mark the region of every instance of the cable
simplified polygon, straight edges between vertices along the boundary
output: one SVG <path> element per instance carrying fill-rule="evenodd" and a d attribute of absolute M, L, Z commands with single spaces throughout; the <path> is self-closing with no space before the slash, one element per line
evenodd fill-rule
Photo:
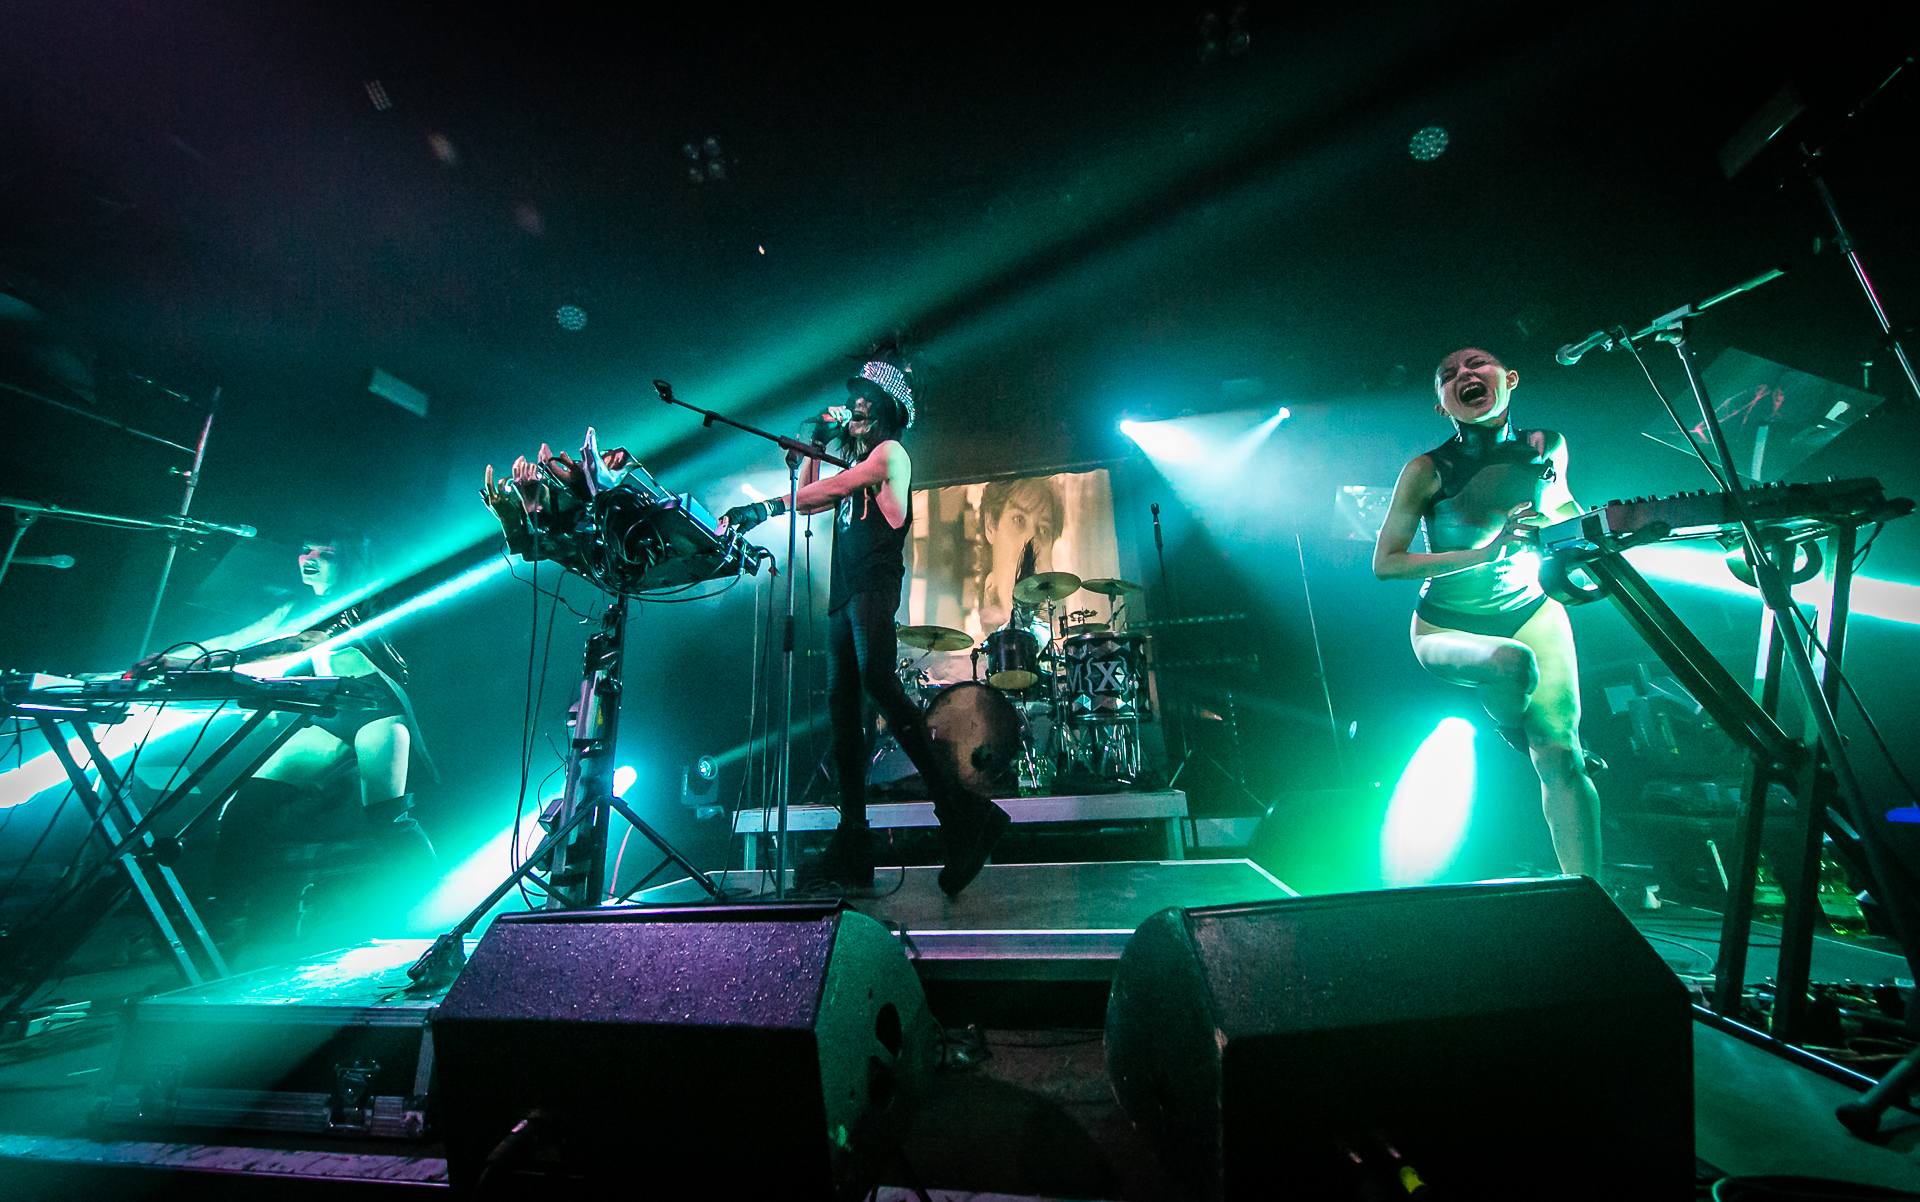
<path fill-rule="evenodd" d="M 542 591 L 537 586 L 537 558 L 529 561 L 532 571 L 533 601 L 526 689 L 529 698 L 523 711 L 521 783 L 509 843 L 510 871 L 518 871 L 523 863 L 520 842 L 527 788 L 531 773 L 534 739 L 544 698 L 544 689 L 550 666 L 551 645 L 560 599 L 559 585 L 552 591 L 537 687 L 534 672 L 534 645 L 542 641 L 539 632 L 539 602 Z M 530 909 L 536 908 L 536 903 L 528 890 L 526 877 L 522 876 L 517 884 L 523 902 Z M 549 772 L 540 784 L 542 789 L 553 774 Z"/>
<path fill-rule="evenodd" d="M 552 590 L 541 589 L 536 580 L 522 577 L 514 569 L 509 547 L 503 539 L 501 546 L 501 556 L 506 563 L 508 572 L 516 580 L 528 584 L 536 590 L 554 598 L 564 605 L 577 617 L 584 621 L 592 620 L 592 615 L 577 609 L 562 597 L 557 587 Z"/>
<path fill-rule="evenodd" d="M 1721 475 L 1720 471 L 1707 457 L 1693 436 L 1692 431 L 1679 416 L 1675 407 L 1654 379 L 1633 341 L 1624 336 L 1624 329 L 1616 341 L 1630 353 L 1643 372 L 1649 384 L 1693 453 L 1721 490 L 1728 491 L 1729 486 Z"/>
<path fill-rule="evenodd" d="M 756 590 L 754 594 L 755 607 L 751 628 L 753 644 L 750 656 L 749 686 L 750 690 L 749 710 L 747 715 L 746 764 L 740 786 L 735 795 L 735 804 L 730 808 L 724 807 L 728 824 L 728 851 L 724 858 L 720 884 L 724 892 L 726 888 L 726 879 L 730 871 L 731 845 L 737 826 L 737 815 L 745 809 L 752 782 L 754 734 L 760 706 L 760 676 L 759 667 L 761 651 L 760 631 L 762 591 Z M 773 575 L 769 574 L 765 596 L 771 605 Z"/>
<path fill-rule="evenodd" d="M 1920 804 L 1920 793 L 1898 765 L 1883 734 L 1839 663 L 1835 661 L 1818 635 L 1814 625 L 1800 609 L 1799 605 L 1793 605 L 1792 611 L 1809 639 L 1820 652 L 1826 667 L 1832 670 L 1859 712 L 1894 776 L 1908 795 L 1916 804 Z"/>
<path fill-rule="evenodd" d="M 1862 545 L 1856 551 L 1852 570 L 1857 573 L 1864 565 L 1871 549 L 1885 526 L 1885 521 L 1875 522 L 1874 528 Z"/>
<path fill-rule="evenodd" d="M 214 722 L 220 715 L 228 702 L 224 698 L 218 700 L 214 708 L 202 724 L 198 733 L 170 774 L 166 785 L 159 790 L 160 797 L 164 799 L 173 790 L 181 770 L 190 762 L 195 752 Z"/>
<path fill-rule="evenodd" d="M 1717 967 L 1719 958 L 1703 949 L 1684 942 L 1680 939 L 1648 933 L 1642 930 L 1642 936 L 1650 941 L 1656 941 L 1670 944 L 1697 955 L 1706 962 L 1710 970 Z"/>

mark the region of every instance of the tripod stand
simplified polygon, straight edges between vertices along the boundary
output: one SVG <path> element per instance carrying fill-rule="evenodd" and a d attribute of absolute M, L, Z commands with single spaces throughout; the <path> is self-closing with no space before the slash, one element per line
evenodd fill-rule
<path fill-rule="evenodd" d="M 450 982 L 465 963 L 464 939 L 506 895 L 543 863 L 549 865 L 545 886 L 547 909 L 583 909 L 599 905 L 606 893 L 605 866 L 610 814 L 617 813 L 676 864 L 714 900 L 722 899 L 722 889 L 612 792 L 612 779 L 617 742 L 628 601 L 623 594 L 608 604 L 599 632 L 588 638 L 570 738 L 565 791 L 542 819 L 550 832 L 514 871 L 408 969 L 409 976 L 423 988 Z"/>

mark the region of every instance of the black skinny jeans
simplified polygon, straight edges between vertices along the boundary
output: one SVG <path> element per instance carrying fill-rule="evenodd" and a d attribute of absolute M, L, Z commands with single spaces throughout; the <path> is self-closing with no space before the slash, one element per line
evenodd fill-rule
<path fill-rule="evenodd" d="M 842 821 L 866 820 L 864 785 L 870 757 L 862 711 L 862 692 L 874 699 L 896 740 L 922 775 L 943 824 L 950 820 L 960 787 L 956 774 L 931 744 L 923 715 L 895 676 L 894 660 L 897 650 L 894 619 L 898 593 L 855 592 L 847 604 L 830 614 L 828 637 L 828 704 L 832 733 L 832 752 L 840 782 Z"/>

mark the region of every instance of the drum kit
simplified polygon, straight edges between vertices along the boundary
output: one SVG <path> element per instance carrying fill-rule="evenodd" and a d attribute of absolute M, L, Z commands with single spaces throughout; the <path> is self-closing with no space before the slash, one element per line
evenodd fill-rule
<path fill-rule="evenodd" d="M 1125 632 L 1125 598 L 1141 591 L 1140 584 L 1113 578 L 1085 580 L 1067 571 L 1032 574 L 1014 585 L 1012 619 L 977 644 L 965 632 L 941 626 L 898 627 L 897 642 L 930 653 L 971 652 L 973 679 L 943 686 L 931 686 L 923 657 L 902 659 L 899 673 L 910 696 L 923 703 L 934 746 L 952 754 L 963 785 L 986 794 L 1015 787 L 1028 794 L 1049 792 L 1057 775 L 1068 774 L 1101 788 L 1135 784 L 1145 770 L 1138 725 L 1153 715 L 1148 681 L 1150 636 Z M 1108 599 L 1105 620 L 1094 609 L 1066 610 L 1063 603 L 1082 590 Z"/>

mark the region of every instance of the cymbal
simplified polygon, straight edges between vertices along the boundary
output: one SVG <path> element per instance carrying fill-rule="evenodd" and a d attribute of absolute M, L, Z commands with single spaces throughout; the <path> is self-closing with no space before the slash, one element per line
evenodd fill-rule
<path fill-rule="evenodd" d="M 1107 632 L 1110 628 L 1108 623 L 1102 622 L 1084 622 L 1065 627 L 1063 634 L 1066 638 L 1080 635 Z"/>
<path fill-rule="evenodd" d="M 1067 597 L 1081 588 L 1081 579 L 1072 573 L 1064 572 L 1032 574 L 1016 583 L 1013 590 L 1014 600 L 1027 604 L 1038 604 Z"/>
<path fill-rule="evenodd" d="M 1090 592 L 1110 596 L 1141 592 L 1144 587 L 1138 583 L 1116 578 L 1101 578 L 1082 582 L 1081 587 Z"/>
<path fill-rule="evenodd" d="M 949 652 L 967 649 L 973 645 L 973 639 L 963 631 L 935 625 L 905 626 L 896 628 L 896 639 L 901 644 L 930 651 Z"/>

